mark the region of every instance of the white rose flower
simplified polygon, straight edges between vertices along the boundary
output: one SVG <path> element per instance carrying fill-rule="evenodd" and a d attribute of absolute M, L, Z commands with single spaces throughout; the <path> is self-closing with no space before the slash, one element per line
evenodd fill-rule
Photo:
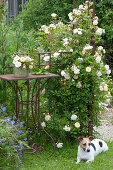
<path fill-rule="evenodd" d="M 97 50 L 102 51 L 103 49 L 102 45 L 101 47 L 100 45 Z"/>
<path fill-rule="evenodd" d="M 16 61 L 18 62 L 15 63 L 15 67 L 19 68 L 20 66 L 21 68 L 21 62 Z"/>
<path fill-rule="evenodd" d="M 74 29 L 73 32 L 74 34 L 78 33 L 78 29 Z"/>
<path fill-rule="evenodd" d="M 105 69 L 108 70 L 109 70 L 109 65 L 105 65 Z"/>
<path fill-rule="evenodd" d="M 110 73 L 111 75 L 111 70 L 110 69 L 105 72 L 109 75 Z"/>
<path fill-rule="evenodd" d="M 74 72 L 75 75 L 80 73 L 80 69 L 76 68 L 75 67 Z"/>
<path fill-rule="evenodd" d="M 33 67 L 33 65 L 29 65 L 29 69 L 32 69 Z"/>
<path fill-rule="evenodd" d="M 51 56 L 46 56 L 42 59 L 45 61 L 49 61 L 50 57 Z"/>
<path fill-rule="evenodd" d="M 77 119 L 77 115 L 73 114 L 71 117 L 71 120 L 76 120 Z"/>
<path fill-rule="evenodd" d="M 61 71 L 61 76 L 64 76 L 66 74 L 64 70 Z"/>
<path fill-rule="evenodd" d="M 103 88 L 104 91 L 108 91 L 108 87 L 106 83 Z"/>
<path fill-rule="evenodd" d="M 15 62 L 16 61 L 20 60 L 20 58 L 17 54 L 14 58 Z"/>
<path fill-rule="evenodd" d="M 54 58 L 57 58 L 60 54 L 61 53 L 55 52 L 53 55 Z"/>
<path fill-rule="evenodd" d="M 48 121 L 52 118 L 51 117 L 50 115 L 46 115 L 45 118 L 46 121 Z"/>
<path fill-rule="evenodd" d="M 68 38 L 64 38 L 63 41 L 66 42 L 68 41 Z"/>
<path fill-rule="evenodd" d="M 66 125 L 65 126 L 63 129 L 66 131 L 70 131 L 71 129 L 72 128 Z"/>
<path fill-rule="evenodd" d="M 100 63 L 101 59 L 101 57 L 99 56 L 97 57 L 95 58 L 97 59 L 95 59 L 97 63 Z"/>
<path fill-rule="evenodd" d="M 67 47 L 69 43 L 67 40 L 66 42 L 64 42 L 63 46 Z"/>
<path fill-rule="evenodd" d="M 100 85 L 99 87 L 100 91 L 103 91 L 104 90 L 102 86 Z"/>
<path fill-rule="evenodd" d="M 84 6 L 83 5 L 79 5 L 79 9 L 84 9 Z"/>
<path fill-rule="evenodd" d="M 104 34 L 105 32 L 105 30 L 101 28 L 98 28 L 96 31 L 96 35 L 97 35 L 101 36 L 103 32 Z"/>
<path fill-rule="evenodd" d="M 98 20 L 94 20 L 93 23 L 93 25 L 98 25 Z"/>
<path fill-rule="evenodd" d="M 62 148 L 63 147 L 63 143 L 57 143 L 57 148 Z"/>
<path fill-rule="evenodd" d="M 54 19 L 55 17 L 56 19 L 57 15 L 56 13 L 52 13 L 51 15 Z"/>
<path fill-rule="evenodd" d="M 26 58 L 27 57 L 20 57 L 20 61 L 23 62 L 25 62 Z"/>
<path fill-rule="evenodd" d="M 73 49 L 70 49 L 70 52 L 73 52 Z"/>
<path fill-rule="evenodd" d="M 50 24 L 49 27 L 55 29 L 56 27 L 54 24 Z"/>
<path fill-rule="evenodd" d="M 46 127 L 46 123 L 43 121 L 41 124 L 41 125 L 43 128 Z"/>
<path fill-rule="evenodd" d="M 86 67 L 86 72 L 91 72 L 91 67 Z"/>
<path fill-rule="evenodd" d="M 70 79 L 70 77 L 69 73 L 65 73 L 65 76 L 64 74 L 65 79 L 68 79 L 66 80 Z"/>
<path fill-rule="evenodd" d="M 97 75 L 99 78 L 102 74 L 100 71 L 97 71 Z"/>
<path fill-rule="evenodd" d="M 78 128 L 80 127 L 80 123 L 78 122 L 77 122 L 73 125 Z"/>
<path fill-rule="evenodd" d="M 76 87 L 81 88 L 82 86 L 81 82 L 78 82 L 76 86 Z"/>

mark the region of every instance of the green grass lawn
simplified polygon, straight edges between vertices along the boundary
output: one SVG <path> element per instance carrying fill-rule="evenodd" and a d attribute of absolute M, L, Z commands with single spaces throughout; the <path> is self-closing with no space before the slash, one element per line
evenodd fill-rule
<path fill-rule="evenodd" d="M 24 170 L 113 170 L 113 142 L 109 143 L 108 142 L 109 151 L 99 154 L 97 157 L 96 156 L 94 162 L 86 163 L 83 161 L 76 165 L 76 158 L 78 145 L 77 143 L 73 144 L 68 143 L 64 144 L 64 147 L 60 149 L 56 148 L 56 150 L 53 156 L 48 158 L 47 157 L 49 156 L 50 152 L 50 148 L 47 147 L 47 151 L 46 151 L 43 153 L 39 153 L 38 155 L 34 154 L 26 154 L 25 153 L 24 158 L 19 169 Z"/>

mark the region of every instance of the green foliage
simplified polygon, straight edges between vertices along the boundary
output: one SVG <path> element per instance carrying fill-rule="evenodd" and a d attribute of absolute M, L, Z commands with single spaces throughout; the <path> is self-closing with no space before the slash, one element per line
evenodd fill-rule
<path fill-rule="evenodd" d="M 72 2 L 69 0 L 61 0 L 63 1 L 57 0 L 50 0 L 52 1 L 46 0 L 30 0 L 29 3 L 27 1 L 26 5 L 26 9 L 28 10 L 24 10 L 20 15 L 19 17 L 22 21 L 23 20 L 24 25 L 24 29 L 28 29 L 28 30 L 36 28 L 34 29 L 36 29 L 40 27 L 41 25 L 46 24 L 48 25 L 50 23 L 51 19 L 51 13 L 55 12 L 56 13 L 57 13 L 59 17 L 62 16 L 63 16 L 63 20 L 65 23 L 67 19 L 67 15 L 72 8 Z"/>
<path fill-rule="evenodd" d="M 96 7 L 96 13 L 99 17 L 99 26 L 105 29 L 106 32 L 105 33 L 103 36 L 104 41 L 102 41 L 103 46 L 107 49 L 106 50 L 105 60 L 110 66 L 113 71 L 113 65 L 112 66 L 113 60 L 112 61 L 113 51 L 113 44 L 112 46 L 113 39 L 113 1 L 109 0 L 102 0 L 104 1 L 100 0 L 102 1 L 97 0 Z M 112 76 L 113 74 L 113 73 L 112 71 Z"/>

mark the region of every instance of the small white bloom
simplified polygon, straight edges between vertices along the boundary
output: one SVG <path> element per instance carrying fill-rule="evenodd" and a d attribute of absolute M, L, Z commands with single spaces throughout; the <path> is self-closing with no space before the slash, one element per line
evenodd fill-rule
<path fill-rule="evenodd" d="M 96 35 L 101 36 L 103 32 L 104 34 L 105 32 L 105 30 L 101 28 L 98 28 L 96 31 Z"/>
<path fill-rule="evenodd" d="M 56 27 L 54 24 L 50 24 L 49 27 L 53 29 L 57 28 Z"/>
<path fill-rule="evenodd" d="M 73 49 L 70 49 L 70 52 L 73 52 Z"/>
<path fill-rule="evenodd" d="M 70 77 L 69 73 L 65 73 L 65 76 L 64 74 L 65 79 L 68 79 L 66 80 L 70 79 Z"/>
<path fill-rule="evenodd" d="M 69 44 L 68 40 L 67 42 L 66 40 L 63 45 L 63 46 L 67 47 Z"/>
<path fill-rule="evenodd" d="M 43 59 L 45 61 L 49 61 L 50 60 L 50 56 L 46 55 Z"/>
<path fill-rule="evenodd" d="M 43 121 L 41 124 L 41 125 L 43 128 L 46 127 L 46 123 Z"/>
<path fill-rule="evenodd" d="M 77 122 L 73 125 L 78 128 L 80 127 L 80 123 L 78 122 Z"/>
<path fill-rule="evenodd" d="M 109 65 L 105 65 L 105 69 L 108 70 L 109 70 Z"/>
<path fill-rule="evenodd" d="M 18 61 L 19 59 L 20 61 L 20 58 L 17 54 L 14 58 L 14 60 Z"/>
<path fill-rule="evenodd" d="M 55 52 L 53 55 L 54 58 L 57 58 L 60 54 L 61 53 Z"/>
<path fill-rule="evenodd" d="M 27 57 L 20 57 L 20 61 L 23 62 L 25 62 L 26 58 Z"/>
<path fill-rule="evenodd" d="M 55 17 L 56 19 L 57 15 L 56 13 L 52 13 L 51 15 L 54 19 Z"/>
<path fill-rule="evenodd" d="M 72 128 L 66 125 L 65 126 L 63 129 L 66 131 L 70 131 L 71 129 Z"/>
<path fill-rule="evenodd" d="M 73 114 L 71 117 L 71 120 L 76 120 L 77 119 L 77 115 Z"/>
<path fill-rule="evenodd" d="M 94 20 L 93 23 L 93 25 L 98 25 L 98 20 Z"/>
<path fill-rule="evenodd" d="M 68 16 L 71 21 L 75 18 L 74 17 L 72 13 L 71 11 L 68 15 Z"/>
<path fill-rule="evenodd" d="M 103 88 L 104 91 L 108 91 L 108 87 L 106 83 Z"/>
<path fill-rule="evenodd" d="M 82 35 L 82 32 L 80 31 L 78 31 L 78 35 Z"/>
<path fill-rule="evenodd" d="M 97 57 L 95 58 L 97 59 L 95 59 L 97 63 L 100 63 L 101 59 L 101 57 L 99 56 Z"/>
<path fill-rule="evenodd" d="M 19 68 L 20 66 L 21 68 L 21 62 L 16 61 L 18 62 L 15 63 L 15 67 Z"/>
<path fill-rule="evenodd" d="M 45 69 L 48 70 L 50 68 L 48 64 L 46 67 L 45 65 Z"/>
<path fill-rule="evenodd" d="M 111 75 L 111 70 L 110 69 L 105 72 L 109 75 L 110 73 Z"/>
<path fill-rule="evenodd" d="M 100 85 L 99 87 L 100 91 L 103 91 L 103 87 Z"/>
<path fill-rule="evenodd" d="M 102 45 L 101 47 L 100 45 L 97 50 L 102 51 L 103 49 Z"/>
<path fill-rule="evenodd" d="M 29 65 L 29 69 L 32 69 L 33 67 L 33 65 Z"/>
<path fill-rule="evenodd" d="M 83 5 L 79 5 L 79 9 L 84 9 L 84 6 Z"/>
<path fill-rule="evenodd" d="M 52 118 L 51 117 L 50 115 L 46 115 L 45 118 L 46 121 L 48 121 Z"/>
<path fill-rule="evenodd" d="M 100 71 L 97 71 L 97 75 L 99 78 L 102 74 Z"/>
<path fill-rule="evenodd" d="M 76 86 L 79 88 L 83 87 L 82 86 L 81 82 L 78 82 Z"/>
<path fill-rule="evenodd" d="M 68 41 L 68 38 L 64 38 L 63 41 L 66 42 Z"/>
<path fill-rule="evenodd" d="M 57 148 L 62 148 L 63 147 L 63 143 L 57 143 Z"/>
<path fill-rule="evenodd" d="M 74 34 L 78 33 L 78 29 L 74 29 L 73 32 Z"/>
<path fill-rule="evenodd" d="M 64 76 L 66 74 L 64 70 L 61 71 L 61 76 Z"/>
<path fill-rule="evenodd" d="M 91 67 L 86 67 L 86 72 L 90 72 L 91 71 Z"/>

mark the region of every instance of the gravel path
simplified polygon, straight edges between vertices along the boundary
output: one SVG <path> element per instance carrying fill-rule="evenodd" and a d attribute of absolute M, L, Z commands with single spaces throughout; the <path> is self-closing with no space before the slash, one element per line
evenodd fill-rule
<path fill-rule="evenodd" d="M 102 119 L 101 122 L 101 126 L 97 127 L 94 127 L 94 128 L 98 133 L 99 131 L 100 137 L 98 137 L 106 141 L 113 141 L 113 108 L 107 108 L 106 113 L 105 113 L 101 115 Z"/>

